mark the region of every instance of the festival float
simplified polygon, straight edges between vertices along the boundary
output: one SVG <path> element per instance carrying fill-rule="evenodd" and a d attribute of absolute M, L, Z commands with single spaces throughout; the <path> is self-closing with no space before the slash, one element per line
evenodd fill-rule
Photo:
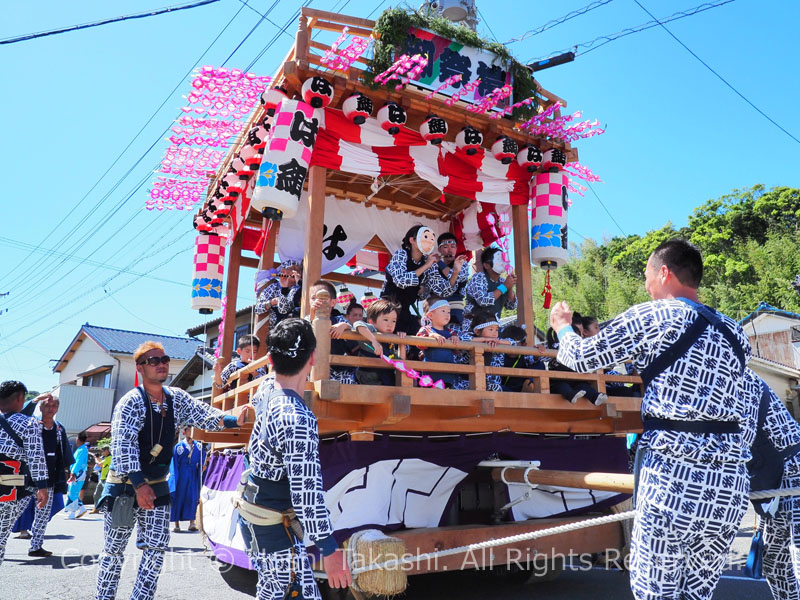
<path fill-rule="evenodd" d="M 574 142 L 603 132 L 597 125 L 565 111 L 567 102 L 545 89 L 500 44 L 484 42 L 469 28 L 451 23 L 440 14 L 388 9 L 376 21 L 302 8 L 294 44 L 272 78 L 207 66 L 195 76 L 186 118 L 177 125 L 165 176 L 160 175 L 147 208 L 194 208 L 197 233 L 192 307 L 206 314 L 221 309 L 220 361 L 232 359 L 239 280 L 253 272 L 275 269 L 283 259 L 301 261 L 305 284 L 324 278 L 340 285 L 367 288 L 364 303 L 374 299 L 383 283 L 362 273 L 380 270 L 400 246 L 403 233 L 416 223 L 455 234 L 464 253 L 498 245 L 509 270 L 516 264 L 518 306 L 515 319 L 532 337 L 535 290 L 531 289 L 531 268 L 551 270 L 567 262 L 570 195 L 583 191 L 578 179 L 599 180 L 579 162 Z M 627 433 L 640 431 L 640 398 L 614 396 L 610 382 L 639 385 L 639 377 L 487 366 L 485 345 L 461 341 L 444 344 L 469 355 L 469 365 L 407 360 L 403 343 L 423 348 L 437 344 L 429 339 L 378 335 L 379 342 L 400 343 L 395 386 L 349 385 L 330 380 L 331 367 L 386 367 L 383 359 L 331 355 L 328 316 L 317 314 L 313 325 L 319 344 L 305 399 L 318 418 L 326 499 L 340 543 L 365 530 L 381 532 L 407 553 L 415 555 L 581 521 L 589 514 L 606 513 L 626 498 L 628 473 Z M 219 559 L 249 568 L 231 500 L 241 473 L 250 429 L 194 435 L 218 448 L 210 461 L 202 493 L 203 529 Z M 403 574 L 484 567 L 525 576 L 533 561 L 552 561 L 552 556 L 623 549 L 622 526 L 612 523 L 479 553 L 462 553 L 411 565 Z M 267 363 L 263 355 L 239 372 L 233 390 L 212 397 L 213 405 L 228 412 L 248 402 L 262 381 L 242 377 Z M 551 377 L 587 381 L 610 400 L 600 407 L 583 400 L 572 404 L 549 390 Z M 487 374 L 531 378 L 534 387 L 519 393 L 486 391 Z M 440 389 L 434 380 L 442 372 L 468 376 L 469 390 Z M 555 356 L 531 345 L 505 348 L 512 355 Z M 253 332 L 264 341 L 269 320 L 262 314 Z M 332 45 L 314 41 L 316 32 L 340 34 Z M 551 295 L 548 276 L 542 295 L 548 309 Z M 302 299 L 303 315 L 310 309 L 306 284 Z M 398 593 L 385 583 L 370 592 Z"/>

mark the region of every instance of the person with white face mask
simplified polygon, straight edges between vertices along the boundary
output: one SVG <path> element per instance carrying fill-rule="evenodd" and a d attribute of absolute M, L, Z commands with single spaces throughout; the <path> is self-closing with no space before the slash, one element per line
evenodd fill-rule
<path fill-rule="evenodd" d="M 429 227 L 418 225 L 408 230 L 404 237 L 401 248 L 396 251 L 386 268 L 385 281 L 380 297 L 398 303 L 401 308 L 397 322 L 396 330 L 414 336 L 420 327 L 419 317 L 412 315 L 412 309 L 421 298 L 423 288 L 430 290 L 429 280 L 440 257 L 436 251 L 436 235 Z"/>
<path fill-rule="evenodd" d="M 505 274 L 506 270 L 502 260 L 502 251 L 498 248 L 490 247 L 484 249 L 480 256 L 480 269 L 469 281 L 465 290 L 465 297 L 464 318 L 462 324 L 462 332 L 471 332 L 472 314 L 481 309 L 491 311 L 498 320 L 503 309 L 515 310 L 517 306 L 517 299 L 515 291 L 516 277 L 512 274 Z"/>

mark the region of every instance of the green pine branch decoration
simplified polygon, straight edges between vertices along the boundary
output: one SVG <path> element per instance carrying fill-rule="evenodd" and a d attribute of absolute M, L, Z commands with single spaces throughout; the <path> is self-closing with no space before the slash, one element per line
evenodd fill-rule
<path fill-rule="evenodd" d="M 374 43 L 374 54 L 364 78 L 364 82 L 373 89 L 384 87 L 393 91 L 396 83 L 391 81 L 387 87 L 375 82 L 373 78 L 392 66 L 396 55 L 400 54 L 410 28 L 420 28 L 430 30 L 443 37 L 468 46 L 487 50 L 499 56 L 512 75 L 514 84 L 513 101 L 519 102 L 536 94 L 536 85 L 529 69 L 514 58 L 503 44 L 483 39 L 474 31 L 440 16 L 427 15 L 410 9 L 396 8 L 389 8 L 380 15 L 373 30 L 379 35 Z M 533 116 L 538 104 L 534 103 L 529 106 L 520 107 L 514 110 L 511 117 L 517 120 L 526 120 Z"/>

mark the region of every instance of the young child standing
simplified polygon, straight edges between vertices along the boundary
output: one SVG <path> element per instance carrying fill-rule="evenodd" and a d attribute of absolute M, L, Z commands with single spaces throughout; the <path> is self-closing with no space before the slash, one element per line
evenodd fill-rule
<path fill-rule="evenodd" d="M 503 354 L 503 361 L 502 366 L 513 368 L 535 369 L 542 370 L 546 368 L 544 363 L 541 358 L 529 355 L 521 355 Z M 501 378 L 504 391 L 519 392 L 525 391 L 532 382 L 532 380 L 528 378 L 507 376 Z M 502 338 L 513 340 L 518 345 L 525 346 L 527 338 L 525 329 L 517 325 L 507 325 L 501 332 Z"/>
<path fill-rule="evenodd" d="M 459 340 L 458 332 L 450 328 L 451 314 L 451 308 L 448 300 L 431 295 L 423 304 L 424 315 L 430 324 L 421 328 L 417 335 L 419 337 L 428 337 L 436 340 L 440 344 L 452 339 Z M 458 352 L 449 348 L 434 347 L 423 349 L 424 362 L 437 362 L 454 364 L 458 362 Z M 448 389 L 468 389 L 468 378 L 452 373 L 432 372 L 428 373 L 435 381 L 440 379 Z"/>
<path fill-rule="evenodd" d="M 367 321 L 358 321 L 352 325 L 352 330 L 364 336 L 367 341 L 359 343 L 358 355 L 365 357 L 378 357 L 385 355 L 390 358 L 395 357 L 396 347 L 387 344 L 386 348 L 375 338 L 375 333 L 394 334 L 400 312 L 400 306 L 390 300 L 380 299 L 370 304 L 367 310 Z M 359 384 L 392 386 L 396 384 L 395 370 L 390 368 L 376 368 L 358 367 L 356 371 L 356 378 Z M 398 336 L 405 337 L 405 332 L 397 332 Z"/>
<path fill-rule="evenodd" d="M 559 394 L 564 398 L 574 404 L 582 397 L 586 396 L 588 400 L 596 406 L 600 406 L 608 401 L 608 396 L 595 390 L 588 382 L 582 382 L 571 380 L 566 380 L 550 379 L 550 386 L 551 392 Z M 548 349 L 557 350 L 559 346 L 556 332 L 550 327 L 547 332 L 547 343 Z M 563 365 L 554 358 L 550 360 L 549 367 L 549 371 L 562 371 L 573 372 Z M 581 325 L 579 335 L 583 336 L 583 330 Z M 576 327 L 575 319 L 573 319 L 573 327 Z M 582 318 L 578 315 L 578 319 Z"/>
<path fill-rule="evenodd" d="M 473 315 L 470 326 L 473 332 L 461 335 L 463 340 L 488 344 L 492 349 L 499 345 L 517 345 L 513 340 L 499 337 L 500 325 L 493 313 L 484 312 Z M 484 353 L 484 365 L 495 367 L 502 367 L 505 355 L 501 353 Z M 500 375 L 486 375 L 486 387 L 488 391 L 503 391 Z"/>

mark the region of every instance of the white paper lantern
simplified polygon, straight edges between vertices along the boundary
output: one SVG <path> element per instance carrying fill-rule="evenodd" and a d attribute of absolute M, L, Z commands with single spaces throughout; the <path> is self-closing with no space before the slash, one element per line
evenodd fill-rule
<path fill-rule="evenodd" d="M 202 234 L 197 236 L 195 243 L 194 270 L 192 285 L 191 307 L 205 314 L 209 314 L 213 311 L 221 308 L 225 247 L 225 238 L 217 235 Z"/>
<path fill-rule="evenodd" d="M 464 150 L 466 154 L 471 156 L 475 154 L 481 149 L 483 141 L 483 134 L 477 129 L 471 126 L 466 126 L 456 135 L 456 143 L 457 147 Z"/>
<path fill-rule="evenodd" d="M 269 116 L 273 116 L 278 105 L 284 100 L 288 98 L 286 90 L 281 87 L 276 87 L 265 90 L 261 96 L 261 103 L 265 108 L 266 114 Z"/>
<path fill-rule="evenodd" d="M 429 114 L 420 127 L 420 133 L 424 139 L 432 144 L 437 145 L 441 144 L 448 131 L 448 128 L 446 120 L 434 114 Z"/>
<path fill-rule="evenodd" d="M 520 149 L 517 155 L 517 161 L 519 165 L 531 173 L 535 171 L 542 163 L 543 158 L 542 153 L 539 149 L 532 145 L 527 145 Z"/>
<path fill-rule="evenodd" d="M 507 136 L 503 135 L 504 136 L 499 136 L 491 148 L 492 155 L 503 164 L 508 165 L 515 159 L 518 152 L 518 146 L 515 140 Z"/>
<path fill-rule="evenodd" d="M 531 183 L 533 203 L 531 225 L 531 262 L 543 268 L 553 268 L 565 264 L 568 259 L 567 215 L 568 211 L 568 202 L 567 189 L 568 179 L 566 173 L 560 172 L 536 173 Z"/>
<path fill-rule="evenodd" d="M 334 93 L 333 85 L 327 80 L 319 76 L 315 76 L 306 80 L 301 89 L 303 101 L 315 108 L 322 108 L 328 106 L 333 99 Z"/>
<path fill-rule="evenodd" d="M 342 105 L 343 112 L 346 118 L 359 125 L 363 124 L 372 114 L 374 107 L 372 100 L 368 97 L 360 93 L 356 93 L 345 100 Z"/>
<path fill-rule="evenodd" d="M 546 151 L 543 154 L 542 168 L 548 170 L 560 170 L 566 165 L 566 155 L 561 149 L 553 148 Z"/>
<path fill-rule="evenodd" d="M 273 128 L 261 164 L 251 202 L 252 207 L 260 211 L 265 218 L 279 220 L 284 217 L 289 218 L 295 215 L 308 171 L 308 167 L 319 126 L 319 119 L 314 116 L 314 110 L 310 105 L 298 100 L 284 100 L 276 110 Z"/>
<path fill-rule="evenodd" d="M 381 127 L 386 131 L 392 135 L 399 133 L 401 128 L 407 122 L 407 116 L 405 111 L 401 106 L 394 102 L 388 102 L 377 112 L 377 119 Z"/>

